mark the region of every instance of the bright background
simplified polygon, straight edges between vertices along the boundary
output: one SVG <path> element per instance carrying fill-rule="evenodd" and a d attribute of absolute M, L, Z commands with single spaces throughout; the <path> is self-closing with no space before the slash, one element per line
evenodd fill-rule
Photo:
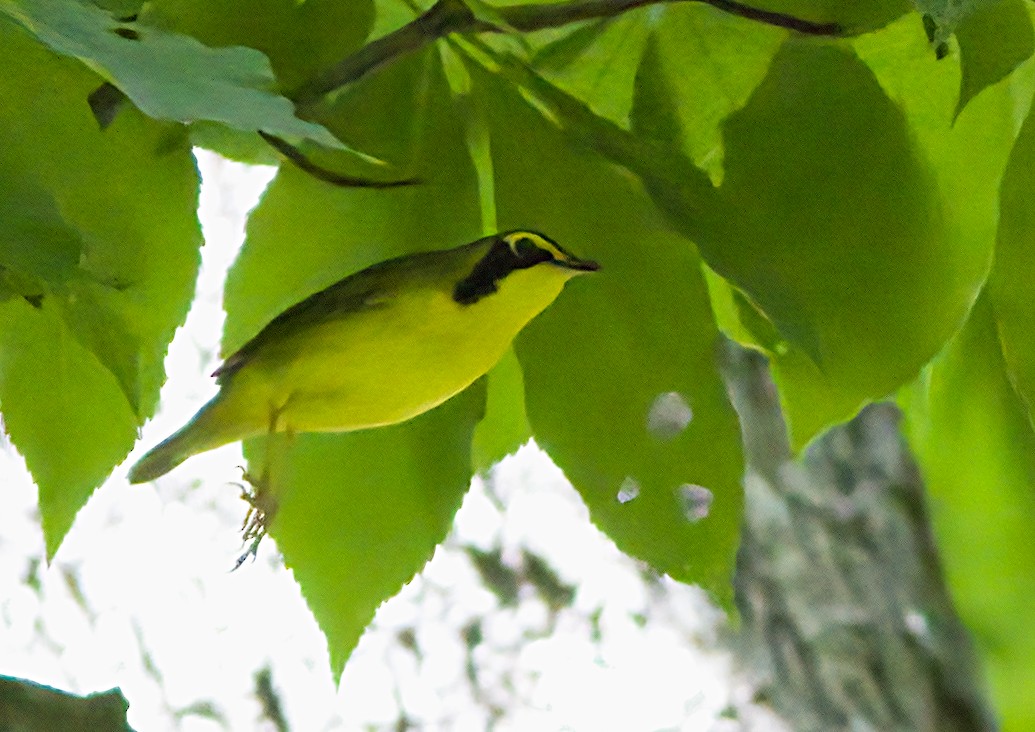
<path fill-rule="evenodd" d="M 196 303 L 170 349 L 160 414 L 146 426 L 137 450 L 84 507 L 50 568 L 46 566 L 33 484 L 13 447 L 0 451 L 4 509 L 0 520 L 0 672 L 83 694 L 119 686 L 130 703 L 129 722 L 136 730 L 274 730 L 256 692 L 256 673 L 267 668 L 290 730 L 394 729 L 401 718 L 426 730 L 528 730 L 717 730 L 782 730 L 772 713 L 752 702 L 752 686 L 720 643 L 725 619 L 699 590 L 653 576 L 646 567 L 622 554 L 590 524 L 582 501 L 557 468 L 532 444 L 499 465 L 486 480 L 476 479 L 447 540 L 421 574 L 379 611 L 346 668 L 339 690 L 333 684 L 324 640 L 270 538 L 263 542 L 257 560 L 230 572 L 242 548 L 238 531 L 247 506 L 239 498 L 239 444 L 196 457 L 154 485 L 129 486 L 124 475 L 136 457 L 185 422 L 216 390 L 208 375 L 218 363 L 222 281 L 243 239 L 244 219 L 273 173 L 270 168 L 247 168 L 199 151 L 203 181 L 200 213 L 206 241 Z M 555 608 L 527 586 L 506 606 L 483 582 L 465 547 L 500 553 L 505 564 L 520 568 L 523 550 L 539 554 L 575 593 L 571 607 Z M 483 641 L 472 648 L 464 640 L 464 630 L 479 620 Z"/>

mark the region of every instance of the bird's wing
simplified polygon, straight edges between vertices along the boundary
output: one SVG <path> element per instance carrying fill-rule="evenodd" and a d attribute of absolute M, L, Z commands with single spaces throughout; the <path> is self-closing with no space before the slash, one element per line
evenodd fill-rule
<path fill-rule="evenodd" d="M 290 307 L 275 318 L 240 349 L 229 357 L 213 374 L 221 385 L 269 344 L 281 342 L 313 326 L 368 310 L 386 307 L 402 292 L 412 289 L 446 287 L 451 293 L 454 279 L 447 275 L 454 271 L 466 273 L 493 242 L 493 238 L 485 238 L 454 250 L 417 253 L 382 262 L 349 276 Z"/>
<path fill-rule="evenodd" d="M 375 273 L 366 272 L 364 277 L 348 277 L 323 290 L 317 292 L 282 312 L 271 321 L 255 336 L 237 351 L 228 357 L 212 374 L 220 385 L 224 383 L 269 344 L 280 342 L 308 328 L 348 314 L 387 306 L 395 296 L 395 288 L 388 287 L 384 277 L 380 277 Z"/>

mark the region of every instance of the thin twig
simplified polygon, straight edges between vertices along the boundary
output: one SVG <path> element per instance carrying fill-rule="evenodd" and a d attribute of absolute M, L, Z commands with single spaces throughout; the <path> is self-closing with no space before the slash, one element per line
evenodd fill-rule
<path fill-rule="evenodd" d="M 830 36 L 841 36 L 845 30 L 837 23 L 819 23 L 780 13 L 760 9 L 731 0 L 580 0 L 574 3 L 517 5 L 498 9 L 501 16 L 515 29 L 529 31 L 558 26 L 582 20 L 614 16 L 636 8 L 661 2 L 682 1 L 701 2 L 733 15 L 807 35 Z"/>
<path fill-rule="evenodd" d="M 353 176 L 326 169 L 313 162 L 300 150 L 281 138 L 262 131 L 257 132 L 261 138 L 300 169 L 318 179 L 336 186 L 363 188 L 375 188 L 379 189 L 415 185 L 421 182 L 418 178 L 411 178 L 396 180 L 381 181 Z"/>
<path fill-rule="evenodd" d="M 480 19 L 460 0 L 439 0 L 432 7 L 408 24 L 364 46 L 294 91 L 291 97 L 303 108 L 311 106 L 328 93 L 352 83 L 401 56 L 417 51 L 435 40 L 451 33 L 500 32 L 504 29 Z M 519 5 L 494 8 L 507 27 L 521 31 L 531 31 L 560 26 L 579 21 L 616 16 L 633 9 L 662 2 L 701 2 L 733 15 L 808 35 L 827 36 L 842 36 L 845 30 L 837 23 L 818 23 L 779 13 L 759 9 L 730 0 L 578 0 L 568 3 Z"/>

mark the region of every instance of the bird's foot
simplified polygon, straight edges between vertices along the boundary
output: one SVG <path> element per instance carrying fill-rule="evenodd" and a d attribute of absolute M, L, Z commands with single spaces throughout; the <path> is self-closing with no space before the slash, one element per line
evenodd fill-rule
<path fill-rule="evenodd" d="M 242 476 L 250 488 L 242 484 L 238 484 L 241 488 L 241 496 L 249 505 L 248 509 L 241 527 L 242 537 L 242 543 L 248 547 L 237 560 L 234 570 L 238 569 L 250 556 L 254 562 L 258 548 L 276 511 L 276 502 L 269 493 L 267 489 L 267 481 L 263 478 L 255 478 L 245 470 Z"/>

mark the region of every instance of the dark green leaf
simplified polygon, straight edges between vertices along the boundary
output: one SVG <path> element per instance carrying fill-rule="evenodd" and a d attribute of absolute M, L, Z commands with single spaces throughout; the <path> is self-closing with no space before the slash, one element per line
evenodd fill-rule
<path fill-rule="evenodd" d="M 848 52 L 812 42 L 789 41 L 747 107 L 733 116 L 727 126 L 727 171 L 714 227 L 706 227 L 699 244 L 710 265 L 745 290 L 794 346 L 773 361 L 796 447 L 800 447 L 828 424 L 848 418 L 867 401 L 881 398 L 911 379 L 959 325 L 985 278 L 994 241 L 995 191 L 1015 129 L 1014 115 L 1023 94 L 998 85 L 996 94 L 982 95 L 953 126 L 955 76 L 928 53 L 920 23 L 909 20 L 883 31 L 888 37 L 858 42 L 875 75 Z"/>
<path fill-rule="evenodd" d="M 735 113 L 726 124 L 726 175 L 721 191 L 725 207 L 716 212 L 712 230 L 699 239 L 702 254 L 714 269 L 745 290 L 797 349 L 776 359 L 776 370 L 796 444 L 800 446 L 830 423 L 850 417 L 867 399 L 880 398 L 911 378 L 940 347 L 970 302 L 955 302 L 945 286 L 915 287 L 919 277 L 938 284 L 952 280 L 954 260 L 942 252 L 943 227 L 931 175 L 913 146 L 902 114 L 885 95 L 870 71 L 853 54 L 831 46 L 790 39 L 776 56 L 767 77 L 744 109 Z"/>

